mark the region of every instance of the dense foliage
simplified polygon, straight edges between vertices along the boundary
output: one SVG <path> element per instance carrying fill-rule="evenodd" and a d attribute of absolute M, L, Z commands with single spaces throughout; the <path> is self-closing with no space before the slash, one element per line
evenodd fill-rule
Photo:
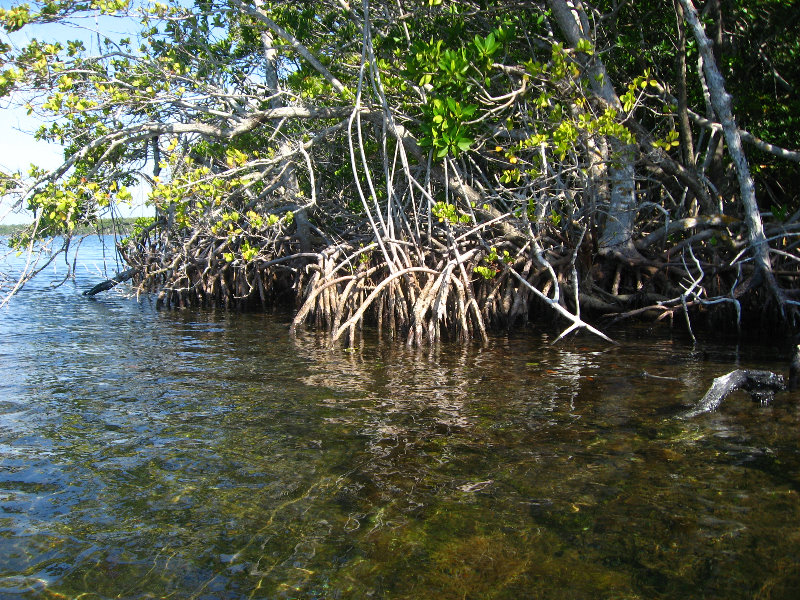
<path fill-rule="evenodd" d="M 512 2 L 431 0 L 390 2 L 201 0 L 138 6 L 128 0 L 63 0 L 20 4 L 0 11 L 0 20 L 9 33 L 41 23 L 67 24 L 93 14 L 118 19 L 132 34 L 72 41 L 34 40 L 23 47 L 3 44 L 0 94 L 42 118 L 37 137 L 63 143 L 66 162 L 57 169 L 3 174 L 4 194 L 35 213 L 35 223 L 11 241 L 15 248 L 33 251 L 38 240 L 66 236 L 130 200 L 134 186 L 146 186 L 157 217 L 141 223 L 120 250 L 137 273 L 136 283 L 168 305 L 297 302 L 296 326 L 311 315 L 336 338 L 353 335 L 366 317 L 418 344 L 444 335 L 484 336 L 488 325 L 508 326 L 555 311 L 575 328 L 588 327 L 580 311 L 616 316 L 685 314 L 687 324 L 713 304 L 724 322 L 734 323 L 771 305 L 773 315 L 792 322 L 797 304 L 798 162 L 792 132 L 796 130 L 800 23 L 790 0 L 735 2 L 710 0 L 696 10 L 692 2 Z"/>

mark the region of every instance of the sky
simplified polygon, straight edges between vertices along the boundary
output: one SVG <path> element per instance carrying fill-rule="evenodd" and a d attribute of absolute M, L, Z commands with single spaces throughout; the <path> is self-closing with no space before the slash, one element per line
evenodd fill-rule
<path fill-rule="evenodd" d="M 62 162 L 63 152 L 60 146 L 35 140 L 29 131 L 38 126 L 37 122 L 26 115 L 26 110 L 2 106 L 0 116 L 0 168 L 6 172 L 13 172 L 19 170 L 26 171 L 32 163 L 44 168 L 53 168 Z M 12 213 L 5 215 L 8 209 L 7 203 L 3 202 L 0 212 L 0 216 L 6 216 L 2 220 L 2 224 L 11 224 L 29 222 L 32 217 L 30 213 Z"/>
<path fill-rule="evenodd" d="M 0 99 L 0 167 L 4 171 L 27 171 L 32 163 L 44 168 L 54 168 L 63 161 L 63 149 L 58 145 L 35 140 L 32 134 L 41 124 L 34 116 L 29 116 L 24 108 L 12 106 L 7 99 Z M 44 41 L 65 41 L 69 39 L 82 39 L 88 48 L 96 47 L 96 30 L 106 37 L 129 36 L 131 31 L 125 31 L 125 24 L 122 20 L 106 17 L 89 17 L 78 22 L 75 27 L 67 28 L 57 25 L 47 25 L 24 28 L 20 31 L 10 35 L 0 30 L 0 41 L 11 43 L 17 47 L 25 45 L 34 38 Z M 134 199 L 134 207 L 120 206 L 121 216 L 152 216 L 152 210 L 144 205 L 146 194 L 143 189 L 131 189 Z M 9 213 L 9 201 L 0 198 L 0 224 L 14 224 L 30 222 L 33 215 L 26 211 Z M 0 7 L 7 8 L 19 4 L 18 0 L 0 0 Z"/>

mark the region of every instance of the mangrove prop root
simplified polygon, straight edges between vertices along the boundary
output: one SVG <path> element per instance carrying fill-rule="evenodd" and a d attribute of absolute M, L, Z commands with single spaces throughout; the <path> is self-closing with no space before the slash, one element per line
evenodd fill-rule
<path fill-rule="evenodd" d="M 352 341 L 365 324 L 375 324 L 382 333 L 416 346 L 445 340 L 487 339 L 487 329 L 507 329 L 526 323 L 563 326 L 561 337 L 580 329 L 609 341 L 609 337 L 593 325 L 599 317 L 660 319 L 683 314 L 691 331 L 692 320 L 709 320 L 712 305 L 722 307 L 713 314 L 737 318 L 763 316 L 766 291 L 746 282 L 754 280 L 755 270 L 751 263 L 720 260 L 721 247 L 709 249 L 699 241 L 671 255 L 669 247 L 657 250 L 631 264 L 610 254 L 583 261 L 577 249 L 581 237 L 541 226 L 539 231 L 511 241 L 486 228 L 479 234 L 435 231 L 418 240 L 402 235 L 382 239 L 385 252 L 367 235 L 343 231 L 336 242 L 315 238 L 314 250 L 301 252 L 288 234 L 257 246 L 257 257 L 243 261 L 232 241 L 210 234 L 187 233 L 182 242 L 162 236 L 127 243 L 124 256 L 131 268 L 86 292 L 90 296 L 132 277 L 140 293 L 156 293 L 158 307 L 219 306 L 234 310 L 289 304 L 297 309 L 289 332 L 293 334 L 307 322 L 328 332 L 331 343 Z M 797 287 L 799 262 L 780 255 L 782 283 L 788 287 Z"/>

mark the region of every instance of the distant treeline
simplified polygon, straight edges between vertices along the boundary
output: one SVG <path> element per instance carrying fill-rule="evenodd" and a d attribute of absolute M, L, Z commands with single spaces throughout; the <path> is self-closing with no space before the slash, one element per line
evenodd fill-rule
<path fill-rule="evenodd" d="M 86 234 L 100 232 L 106 234 L 113 234 L 115 227 L 118 234 L 127 235 L 131 233 L 136 217 L 131 218 L 109 219 L 101 219 L 96 225 L 88 226 L 78 226 L 75 230 L 75 234 Z M 0 224 L 0 236 L 10 236 L 20 231 L 30 224 Z"/>

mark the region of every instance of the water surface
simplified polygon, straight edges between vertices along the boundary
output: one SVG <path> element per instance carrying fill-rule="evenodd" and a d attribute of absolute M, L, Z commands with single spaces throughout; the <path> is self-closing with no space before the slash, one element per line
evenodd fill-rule
<path fill-rule="evenodd" d="M 623 342 L 618 348 L 583 336 L 552 346 L 552 336 L 530 330 L 493 338 L 487 347 L 446 345 L 423 351 L 367 337 L 355 349 L 331 349 L 310 330 L 290 340 L 287 315 L 236 314 L 210 311 L 155 311 L 150 301 L 129 298 L 122 288 L 88 299 L 80 293 L 101 280 L 102 258 L 96 238 L 83 246 L 76 279 L 52 290 L 46 286 L 63 275 L 63 264 L 24 290 L 0 316 L 0 598 L 454 598 L 796 598 L 800 583 L 800 461 L 798 400 L 785 393 L 765 408 L 736 393 L 719 411 L 687 421 L 674 417 L 704 393 L 712 378 L 738 366 L 783 369 L 785 347 L 706 340 L 693 347 L 680 332 L 654 334 L 643 327 L 613 332 Z M 642 378 L 642 371 L 673 379 Z"/>

